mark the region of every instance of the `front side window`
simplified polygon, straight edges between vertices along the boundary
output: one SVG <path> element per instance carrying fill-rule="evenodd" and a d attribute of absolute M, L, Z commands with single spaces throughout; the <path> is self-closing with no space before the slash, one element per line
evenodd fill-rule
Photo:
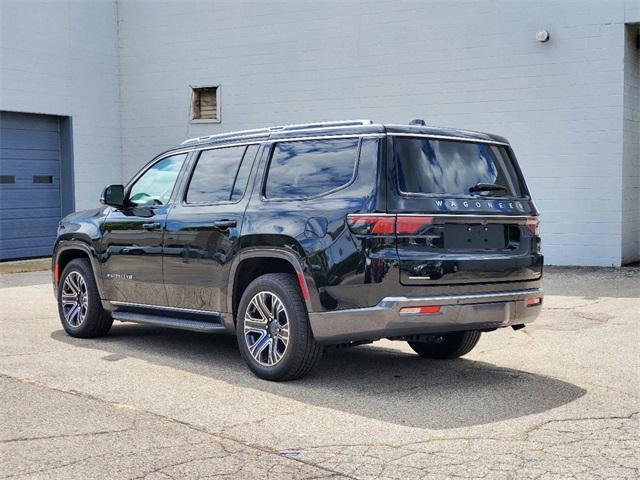
<path fill-rule="evenodd" d="M 167 204 L 170 199 L 176 180 L 181 169 L 187 154 L 180 154 L 164 158 L 156 163 L 145 172 L 135 183 L 131 188 L 129 194 L 129 202 L 134 206 L 144 207 L 151 206 L 159 206 Z"/>
<path fill-rule="evenodd" d="M 358 154 L 359 138 L 348 138 L 346 139 L 329 139 L 307 140 L 277 143 L 274 148 L 265 185 L 265 198 L 291 198 L 310 197 L 326 193 L 346 185 L 353 179 Z"/>
<path fill-rule="evenodd" d="M 470 195 L 479 184 L 491 184 L 497 189 L 493 191 L 493 195 L 519 197 L 522 192 L 520 181 L 506 148 L 502 146 L 480 143 L 418 138 L 395 138 L 394 143 L 394 155 L 398 173 L 398 184 L 400 191 L 405 193 L 457 195 Z M 498 191 L 497 186 L 505 188 Z"/>
<path fill-rule="evenodd" d="M 247 147 L 240 146 L 201 151 L 188 188 L 186 198 L 186 203 L 212 203 L 230 201 L 234 192 L 234 185 Z M 243 191 L 246 184 L 246 178 L 244 178 Z"/>

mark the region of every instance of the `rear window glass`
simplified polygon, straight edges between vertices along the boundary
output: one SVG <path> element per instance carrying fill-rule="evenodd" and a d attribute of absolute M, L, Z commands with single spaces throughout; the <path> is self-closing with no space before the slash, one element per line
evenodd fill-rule
<path fill-rule="evenodd" d="M 494 184 L 506 187 L 504 191 L 496 190 L 482 193 L 488 195 L 521 197 L 522 191 L 518 176 L 506 148 L 495 145 L 455 141 L 451 141 L 417 138 L 396 138 L 394 142 L 394 155 L 398 173 L 398 186 L 403 193 L 461 195 L 470 195 L 469 189 L 478 184 Z"/>
<path fill-rule="evenodd" d="M 323 194 L 348 184 L 353 177 L 358 153 L 359 138 L 351 139 L 329 139 L 288 142 L 277 143 L 274 148 L 265 187 L 265 197 L 270 198 L 308 197 Z"/>

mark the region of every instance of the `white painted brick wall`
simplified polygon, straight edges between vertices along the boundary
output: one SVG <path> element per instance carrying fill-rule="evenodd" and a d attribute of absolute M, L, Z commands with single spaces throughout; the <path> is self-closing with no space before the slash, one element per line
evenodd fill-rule
<path fill-rule="evenodd" d="M 125 2 L 120 5 L 121 78 L 124 175 L 129 176 L 153 154 L 187 137 L 276 124 L 347 118 L 366 118 L 386 122 L 406 122 L 418 116 L 433 124 L 495 132 L 510 138 L 543 216 L 544 252 L 550 264 L 620 265 L 623 244 L 621 222 L 624 22 L 640 20 L 635 2 L 542 2 L 538 3 L 506 2 L 314 2 L 301 2 L 269 2 L 163 3 L 150 10 L 145 2 Z M 221 84 L 221 125 L 189 125 L 189 85 L 217 84 Z M 535 32 L 542 27 L 551 31 L 551 40 L 544 44 L 534 41 Z"/>
<path fill-rule="evenodd" d="M 122 179 L 119 112 L 116 4 L 112 1 L 94 1 L 90 2 L 45 0 L 39 1 L 2 0 L 0 4 L 0 110 L 72 116 L 73 126 L 76 208 L 81 209 L 96 206 L 99 195 L 105 184 L 118 182 Z"/>
<path fill-rule="evenodd" d="M 432 124 L 495 132 L 510 138 L 543 216 L 544 252 L 550 264 L 617 265 L 637 251 L 638 209 L 628 205 L 638 201 L 638 179 L 633 170 L 634 109 L 625 106 L 635 88 L 625 75 L 624 23 L 640 22 L 640 3 L 636 0 L 557 2 L 296 1 L 263 2 L 91 1 L 52 1 L 25 2 L 2 0 L 0 109 L 73 116 L 77 208 L 91 207 L 104 184 L 127 179 L 153 155 L 187 137 L 276 124 L 348 118 L 368 118 L 384 122 L 403 122 L 422 117 Z M 221 124 L 189 124 L 190 85 L 221 84 Z M 542 27 L 551 31 L 551 40 L 543 45 L 534 40 L 535 32 Z"/>

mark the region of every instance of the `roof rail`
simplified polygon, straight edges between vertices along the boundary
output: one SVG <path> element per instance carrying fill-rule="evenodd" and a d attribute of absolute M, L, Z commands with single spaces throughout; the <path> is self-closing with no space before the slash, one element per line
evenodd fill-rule
<path fill-rule="evenodd" d="M 357 126 L 364 125 L 371 125 L 374 123 L 370 120 L 347 120 L 343 121 L 320 122 L 301 124 L 295 124 L 240 131 L 230 132 L 191 138 L 182 142 L 181 145 L 196 142 L 202 142 L 215 139 L 230 138 L 239 136 L 264 135 L 274 132 L 281 131 L 287 131 L 307 129 L 315 129 L 337 127 Z"/>
<path fill-rule="evenodd" d="M 370 120 L 345 120 L 343 121 L 337 121 L 319 122 L 299 124 L 286 125 L 273 127 L 270 128 L 271 131 L 283 131 L 306 129 L 312 129 L 332 127 L 342 127 L 351 126 L 370 125 L 374 123 Z"/>
<path fill-rule="evenodd" d="M 259 128 L 261 129 L 256 129 L 237 131 L 210 135 L 206 136 L 196 137 L 188 139 L 182 142 L 181 145 L 194 142 L 201 142 L 218 138 L 223 138 L 241 136 L 245 136 L 265 134 L 265 135 L 270 133 L 270 128 Z"/>

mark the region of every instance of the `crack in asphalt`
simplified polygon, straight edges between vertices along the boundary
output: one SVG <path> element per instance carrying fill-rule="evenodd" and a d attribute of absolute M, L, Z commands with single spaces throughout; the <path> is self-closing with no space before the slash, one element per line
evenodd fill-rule
<path fill-rule="evenodd" d="M 0 440 L 0 444 L 31 441 L 48 440 L 60 438 L 69 438 L 89 436 L 97 436 L 116 433 L 121 433 L 135 430 L 135 427 L 131 427 L 129 428 L 112 430 L 108 430 L 88 432 L 75 433 L 54 435 L 47 436 L 29 437 L 21 437 L 10 439 Z"/>

